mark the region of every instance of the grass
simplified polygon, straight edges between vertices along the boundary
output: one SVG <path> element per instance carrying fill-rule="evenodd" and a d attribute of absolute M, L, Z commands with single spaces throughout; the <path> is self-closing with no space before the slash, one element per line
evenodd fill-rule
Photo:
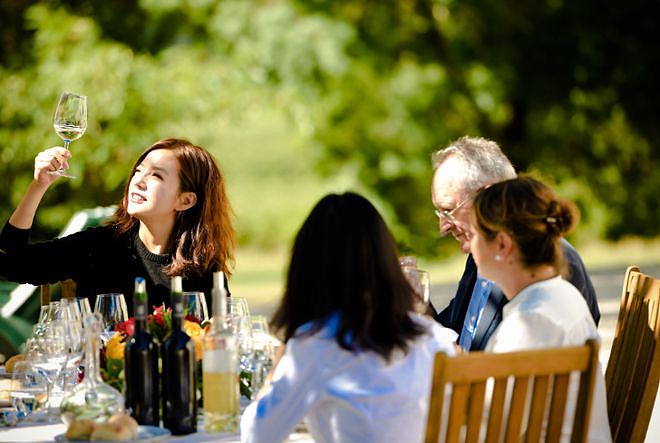
<path fill-rule="evenodd" d="M 230 283 L 230 287 L 233 295 L 246 297 L 254 312 L 269 313 L 277 304 L 281 296 L 285 279 L 285 269 L 289 256 L 289 251 L 284 249 L 265 251 L 248 248 L 240 248 L 237 253 L 236 269 Z M 640 266 L 660 264 L 660 237 L 649 240 L 630 238 L 615 243 L 599 241 L 585 242 L 577 246 L 588 269 L 593 270 L 608 268 L 620 268 L 622 273 L 629 264 L 636 264 Z M 433 260 L 428 258 L 419 260 L 419 265 L 430 272 L 432 283 L 458 282 L 463 270 L 465 259 L 464 253 L 457 253 L 443 259 Z"/>

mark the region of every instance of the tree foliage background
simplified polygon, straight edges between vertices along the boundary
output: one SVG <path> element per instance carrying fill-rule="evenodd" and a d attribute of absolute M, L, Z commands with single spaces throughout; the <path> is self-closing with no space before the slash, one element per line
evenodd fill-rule
<path fill-rule="evenodd" d="M 49 191 L 38 215 L 35 236 L 53 235 L 77 209 L 118 202 L 130 165 L 143 149 L 160 138 L 179 135 L 208 148 L 218 159 L 227 177 L 242 245 L 273 247 L 288 243 L 314 202 L 326 192 L 354 189 L 369 195 L 385 215 L 403 249 L 434 255 L 442 247 L 430 201 L 431 153 L 464 133 L 496 139 L 520 171 L 537 170 L 550 179 L 561 195 L 578 201 L 583 213 L 579 236 L 617 239 L 627 235 L 656 236 L 660 225 L 659 127 L 657 120 L 660 27 L 655 22 L 660 12 L 660 3 L 646 0 L 573 2 L 562 0 L 498 2 L 471 0 L 179 0 L 53 1 L 1 0 L 0 9 L 0 209 L 4 223 L 31 179 L 33 159 L 38 151 L 60 143 L 52 129 L 52 112 L 59 92 L 66 90 L 89 95 L 89 122 L 86 136 L 71 144 L 73 180 L 62 180 Z"/>

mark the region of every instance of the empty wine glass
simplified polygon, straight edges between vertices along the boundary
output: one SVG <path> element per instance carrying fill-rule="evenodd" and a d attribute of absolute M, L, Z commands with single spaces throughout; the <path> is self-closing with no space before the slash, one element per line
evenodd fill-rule
<path fill-rule="evenodd" d="M 193 291 L 188 291 L 183 293 L 184 315 L 186 317 L 193 317 L 201 323 L 203 323 L 209 320 L 208 314 L 208 310 L 205 296 L 203 292 Z"/>
<path fill-rule="evenodd" d="M 58 383 L 64 365 L 66 361 L 69 347 L 66 335 L 66 329 L 63 320 L 53 320 L 47 322 L 39 335 L 33 338 L 27 355 L 27 359 L 35 370 L 46 379 L 47 386 L 47 407 L 52 420 L 56 418 L 55 410 L 58 408 L 63 394 L 62 385 Z"/>
<path fill-rule="evenodd" d="M 104 347 L 115 332 L 115 326 L 119 323 L 124 322 L 128 320 L 128 314 L 125 299 L 123 293 L 107 293 L 105 294 L 98 294 L 96 297 L 94 312 L 99 314 L 101 318 L 100 331 L 100 336 Z"/>
<path fill-rule="evenodd" d="M 47 417 L 41 415 L 45 410 L 47 404 L 48 394 L 48 389 L 45 377 L 34 368 L 29 361 L 18 361 L 14 367 L 10 389 L 10 396 L 13 406 L 16 410 L 20 420 L 24 420 L 28 418 L 32 421 L 38 421 Z"/>
<path fill-rule="evenodd" d="M 64 92 L 60 95 L 54 115 L 53 122 L 54 130 L 63 140 L 65 144 L 64 148 L 69 149 L 70 142 L 79 138 L 84 134 L 87 126 L 87 97 L 73 93 Z M 70 178 L 76 178 L 67 174 L 65 168 L 61 167 L 51 173 Z"/>
<path fill-rule="evenodd" d="M 74 299 L 74 300 L 77 305 L 79 310 L 81 314 L 81 321 L 87 316 L 92 314 L 91 308 L 90 306 L 89 299 L 85 297 L 78 297 Z"/>
<path fill-rule="evenodd" d="M 253 351 L 252 332 L 252 328 L 248 305 L 246 299 L 241 297 L 229 297 L 227 300 L 227 308 L 226 319 L 227 325 L 232 331 L 236 340 L 239 357 L 239 370 L 242 372 L 251 372 L 252 368 L 252 355 Z"/>
<path fill-rule="evenodd" d="M 253 353 L 252 362 L 252 372 L 251 389 L 253 397 L 257 394 L 263 385 L 269 372 L 272 369 L 274 357 L 274 351 L 266 317 L 259 315 L 251 317 Z"/>
<path fill-rule="evenodd" d="M 83 351 L 83 326 L 82 319 L 78 304 L 75 299 L 64 298 L 60 301 L 59 310 L 55 314 L 56 319 L 62 320 L 64 329 L 67 357 L 64 364 L 59 382 L 62 386 L 63 392 L 76 384 L 80 378 L 80 368 Z"/>

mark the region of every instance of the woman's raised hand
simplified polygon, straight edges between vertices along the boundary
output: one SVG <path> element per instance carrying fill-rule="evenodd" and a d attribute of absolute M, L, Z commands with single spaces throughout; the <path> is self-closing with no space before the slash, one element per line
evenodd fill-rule
<path fill-rule="evenodd" d="M 59 176 L 59 175 L 53 173 L 61 167 L 68 170 L 68 160 L 71 156 L 71 152 L 63 147 L 52 147 L 41 152 L 35 157 L 34 180 L 44 187 L 50 186 Z"/>

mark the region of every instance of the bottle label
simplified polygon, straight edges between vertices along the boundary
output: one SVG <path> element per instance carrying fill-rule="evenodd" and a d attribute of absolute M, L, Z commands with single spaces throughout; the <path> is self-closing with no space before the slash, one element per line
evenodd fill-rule
<path fill-rule="evenodd" d="M 205 350 L 202 362 L 202 366 L 203 372 L 237 372 L 237 355 L 229 350 Z"/>

